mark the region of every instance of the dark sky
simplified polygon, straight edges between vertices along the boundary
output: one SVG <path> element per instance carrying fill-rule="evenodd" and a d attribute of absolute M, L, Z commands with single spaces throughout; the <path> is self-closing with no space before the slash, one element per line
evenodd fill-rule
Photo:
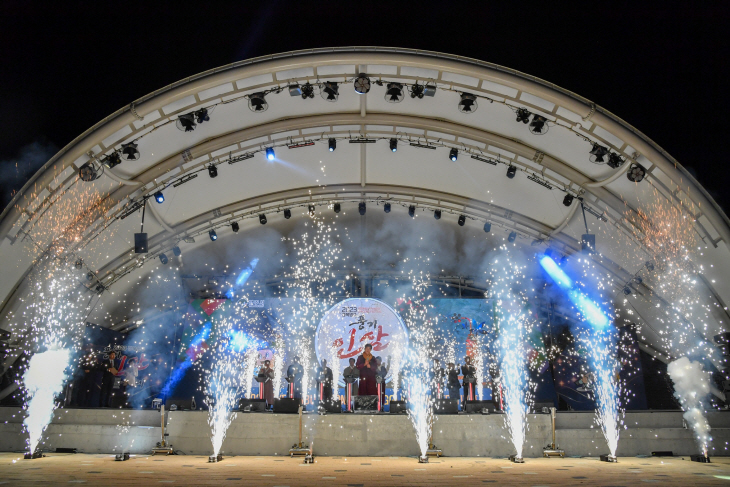
<path fill-rule="evenodd" d="M 392 46 L 438 51 L 485 60 L 532 74 L 593 100 L 641 130 L 691 170 L 727 212 L 730 207 L 730 194 L 723 188 L 730 175 L 725 126 L 728 109 L 730 3 L 706 1 L 649 3 L 645 2 L 499 2 L 372 2 L 200 1 L 188 4 L 177 2 L 23 2 L 6 0 L 0 3 L 2 68 L 0 78 L 0 205 L 5 206 L 12 191 L 17 190 L 37 167 L 93 124 L 137 98 L 189 75 L 250 57 L 305 48 L 355 45 Z"/>

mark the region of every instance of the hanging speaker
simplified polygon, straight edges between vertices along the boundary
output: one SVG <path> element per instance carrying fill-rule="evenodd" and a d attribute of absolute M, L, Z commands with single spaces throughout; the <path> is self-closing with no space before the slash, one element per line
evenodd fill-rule
<path fill-rule="evenodd" d="M 148 242 L 147 233 L 134 233 L 135 247 L 135 253 L 139 254 L 148 252 Z"/>

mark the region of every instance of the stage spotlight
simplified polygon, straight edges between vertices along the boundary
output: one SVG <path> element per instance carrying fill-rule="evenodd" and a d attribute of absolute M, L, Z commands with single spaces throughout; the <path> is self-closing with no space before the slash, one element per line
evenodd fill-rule
<path fill-rule="evenodd" d="M 259 214 L 259 218 L 260 224 L 264 225 L 267 223 L 267 219 L 265 214 Z"/>
<path fill-rule="evenodd" d="M 177 246 L 176 246 L 172 248 L 173 254 L 174 256 L 179 257 L 181 254 L 181 249 Z"/>
<path fill-rule="evenodd" d="M 308 212 L 310 216 L 314 216 L 315 212 L 315 206 L 313 205 L 308 205 Z"/>
<path fill-rule="evenodd" d="M 440 220 L 441 216 L 441 210 L 437 210 L 439 209 L 435 210 L 434 211 L 434 217 L 436 220 Z"/>
<path fill-rule="evenodd" d="M 335 213 L 340 213 L 341 209 L 341 207 L 340 203 L 335 203 L 333 207 Z"/>
<path fill-rule="evenodd" d="M 632 163 L 627 173 L 627 178 L 631 181 L 636 183 L 641 182 L 644 178 L 646 174 L 646 169 L 638 163 Z"/>
<path fill-rule="evenodd" d="M 650 261 L 647 261 L 645 264 L 646 267 L 649 272 L 653 271 L 655 267 L 654 268 L 654 264 Z"/>
<path fill-rule="evenodd" d="M 393 82 L 387 84 L 387 88 L 385 96 L 385 100 L 390 103 L 399 103 L 404 99 L 403 86 L 402 84 Z"/>
<path fill-rule="evenodd" d="M 392 152 L 396 152 L 397 150 L 397 139 L 393 138 L 391 138 L 389 143 L 390 149 Z"/>
<path fill-rule="evenodd" d="M 121 145 L 122 151 L 122 156 L 125 160 L 132 161 L 140 159 L 140 153 L 138 149 L 138 145 L 134 142 L 130 142 Z"/>
<path fill-rule="evenodd" d="M 76 269 L 81 269 L 83 266 L 83 260 L 81 259 L 77 259 L 74 265 Z"/>
<path fill-rule="evenodd" d="M 567 207 L 571 206 L 572 203 L 574 198 L 572 195 L 568 194 L 567 193 L 564 197 L 563 201 L 563 205 Z"/>
<path fill-rule="evenodd" d="M 337 102 L 339 94 L 338 91 L 338 82 L 324 82 L 322 87 L 321 94 L 322 98 L 329 102 Z"/>
<path fill-rule="evenodd" d="M 536 135 L 540 135 L 544 134 L 548 131 L 549 127 L 547 124 L 547 120 L 545 117 L 535 114 L 534 113 L 532 120 L 529 125 L 530 132 Z"/>
<path fill-rule="evenodd" d="M 328 142 L 328 147 L 330 152 L 333 152 L 336 148 L 336 139 L 332 138 L 330 138 Z"/>
<path fill-rule="evenodd" d="M 304 99 L 310 98 L 310 99 L 314 98 L 314 87 L 308 81 L 307 83 L 301 86 L 301 97 Z"/>
<path fill-rule="evenodd" d="M 266 159 L 269 161 L 273 161 L 275 158 L 275 152 L 273 147 L 268 147 L 265 152 L 266 156 Z"/>
<path fill-rule="evenodd" d="M 160 191 L 158 191 L 154 193 L 154 198 L 158 204 L 159 204 L 163 203 L 165 199 L 163 193 Z"/>
<path fill-rule="evenodd" d="M 462 93 L 460 101 L 458 104 L 458 108 L 460 112 L 464 113 L 469 114 L 473 113 L 478 107 L 476 96 L 472 94 L 468 93 Z"/>
<path fill-rule="evenodd" d="M 517 236 L 516 231 L 515 233 L 514 231 L 510 233 L 508 237 L 508 241 L 511 243 L 515 241 Z"/>
<path fill-rule="evenodd" d="M 608 160 L 607 165 L 612 168 L 615 169 L 619 168 L 624 162 L 624 159 L 623 159 L 617 154 L 611 151 L 608 155 Z"/>
<path fill-rule="evenodd" d="M 454 148 L 453 148 L 450 150 L 449 157 L 452 162 L 456 162 L 458 158 L 458 150 Z"/>
<path fill-rule="evenodd" d="M 366 73 L 360 73 L 354 81 L 354 88 L 357 94 L 366 94 L 370 91 L 371 85 L 370 79 L 368 77 Z"/>
<path fill-rule="evenodd" d="M 201 108 L 193 113 L 195 117 L 196 123 L 201 124 L 210 120 L 209 114 L 209 110 L 206 108 Z"/>
<path fill-rule="evenodd" d="M 415 84 L 411 86 L 410 93 L 411 98 L 417 98 L 422 99 L 424 96 L 424 85 Z"/>
<path fill-rule="evenodd" d="M 590 152 L 588 152 L 592 155 L 588 158 L 591 162 L 600 164 L 605 162 L 604 157 L 608 154 L 608 150 L 606 147 L 602 146 L 597 143 L 594 143 L 592 148 Z"/>
<path fill-rule="evenodd" d="M 208 166 L 208 170 L 210 178 L 214 178 L 217 177 L 218 173 L 217 168 L 215 165 L 212 164 Z"/>
<path fill-rule="evenodd" d="M 89 182 L 96 180 L 100 177 L 101 173 L 92 162 L 88 162 L 79 167 L 79 177 L 82 181 Z"/>
<path fill-rule="evenodd" d="M 284 211 L 284 215 L 285 219 L 290 219 L 291 217 L 291 210 L 289 209 L 285 209 Z"/>
<path fill-rule="evenodd" d="M 240 229 L 239 223 L 237 222 L 233 222 L 231 225 L 232 231 L 235 233 L 237 233 Z"/>
<path fill-rule="evenodd" d="M 506 176 L 510 179 L 512 179 L 515 177 L 516 173 L 516 167 L 511 165 L 508 168 Z"/>
<path fill-rule="evenodd" d="M 523 108 L 519 108 L 516 113 L 516 120 L 517 122 L 521 122 L 525 124 L 529 124 L 529 118 L 531 114 L 527 109 Z"/>
<path fill-rule="evenodd" d="M 415 213 L 416 207 L 412 205 L 408 207 L 408 214 L 412 219 L 415 215 Z"/>
<path fill-rule="evenodd" d="M 642 284 L 643 280 L 642 277 L 638 276 L 635 276 L 633 279 L 635 283 L 640 284 Z"/>
<path fill-rule="evenodd" d="M 384 206 L 384 212 L 386 213 L 390 213 L 391 209 L 391 204 L 389 203 L 385 203 Z"/>
<path fill-rule="evenodd" d="M 195 130 L 196 126 L 195 118 L 192 113 L 187 113 L 189 114 L 180 115 L 176 121 L 176 127 L 180 130 L 186 132 L 190 132 Z"/>
<path fill-rule="evenodd" d="M 215 230 L 213 229 L 212 228 L 209 232 L 209 236 L 212 242 L 217 240 L 217 234 Z"/>
<path fill-rule="evenodd" d="M 117 151 L 114 151 L 107 156 L 100 162 L 110 168 L 113 168 L 121 163 L 121 157 Z"/>
<path fill-rule="evenodd" d="M 265 99 L 265 93 L 260 92 L 248 95 L 248 106 L 251 111 L 259 113 L 266 111 L 268 108 L 268 104 Z"/>
<path fill-rule="evenodd" d="M 163 253 L 162 253 L 159 255 L 159 259 L 163 265 L 169 264 L 168 263 L 168 257 Z"/>
<path fill-rule="evenodd" d="M 366 204 L 365 202 L 361 202 L 358 206 L 359 213 L 361 216 L 366 214 Z"/>
<path fill-rule="evenodd" d="M 459 226 L 464 226 L 466 219 L 465 215 L 460 215 L 458 221 Z"/>
<path fill-rule="evenodd" d="M 631 288 L 629 286 L 625 286 L 623 289 L 624 296 L 625 295 L 629 296 L 632 292 Z"/>
<path fill-rule="evenodd" d="M 491 230 L 491 223 L 486 221 L 483 228 L 485 233 L 489 233 Z"/>

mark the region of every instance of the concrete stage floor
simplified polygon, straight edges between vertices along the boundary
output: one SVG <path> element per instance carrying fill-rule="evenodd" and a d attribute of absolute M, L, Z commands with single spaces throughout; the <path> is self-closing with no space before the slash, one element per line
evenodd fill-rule
<path fill-rule="evenodd" d="M 730 458 L 713 458 L 713 464 L 702 464 L 689 461 L 688 457 L 639 458 L 622 456 L 616 464 L 601 463 L 597 458 L 528 458 L 524 464 L 512 464 L 507 459 L 451 458 L 432 459 L 430 464 L 418 464 L 414 457 L 318 457 L 315 464 L 305 465 L 301 458 L 278 457 L 226 457 L 221 463 L 207 464 L 207 457 L 190 455 L 166 456 L 136 456 L 125 462 L 115 462 L 113 456 L 98 454 L 47 454 L 46 458 L 25 461 L 18 453 L 0 453 L 0 485 L 17 486 L 74 484 L 140 486 L 164 485 L 185 486 L 220 485 L 283 486 L 342 486 L 359 487 L 382 486 L 464 486 L 479 485 L 568 486 L 575 485 L 598 486 L 636 486 L 648 483 L 679 486 L 721 485 L 730 483 Z"/>

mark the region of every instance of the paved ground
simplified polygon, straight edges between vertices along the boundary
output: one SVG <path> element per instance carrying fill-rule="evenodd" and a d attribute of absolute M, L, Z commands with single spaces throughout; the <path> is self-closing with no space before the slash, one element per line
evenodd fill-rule
<path fill-rule="evenodd" d="M 404 485 L 413 486 L 465 486 L 479 485 L 564 486 L 575 485 L 598 486 L 636 486 L 651 483 L 681 486 L 730 485 L 730 458 L 717 458 L 713 464 L 693 463 L 687 458 L 620 458 L 617 464 L 604 463 L 595 458 L 573 458 L 527 459 L 525 464 L 513 464 L 504 459 L 456 458 L 431 459 L 428 465 L 418 464 L 416 458 L 400 457 L 369 458 L 365 457 L 316 457 L 316 464 L 304 465 L 301 458 L 277 457 L 229 457 L 217 464 L 208 464 L 205 456 L 137 456 L 125 462 L 115 462 L 112 455 L 50 454 L 43 459 L 23 460 L 20 454 L 0 453 L 0 484 L 9 486 L 86 484 L 91 485 L 142 486 L 164 485 L 183 486 L 221 485 L 284 486 L 342 486 L 359 487 Z"/>

